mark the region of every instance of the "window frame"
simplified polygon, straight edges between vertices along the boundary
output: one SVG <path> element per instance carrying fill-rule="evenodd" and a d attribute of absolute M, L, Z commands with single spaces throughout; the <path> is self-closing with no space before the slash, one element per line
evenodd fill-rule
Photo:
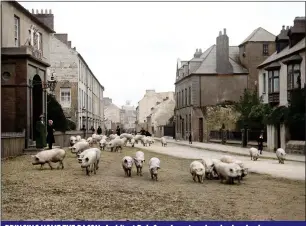
<path fill-rule="evenodd" d="M 280 70 L 278 69 L 271 69 L 273 70 L 268 70 L 268 93 L 270 94 L 279 93 L 280 91 Z M 275 91 L 274 82 L 274 81 L 277 77 L 278 81 L 278 91 Z M 275 73 L 277 70 L 278 74 L 276 77 Z M 272 75 L 271 77 L 269 76 Z"/>
<path fill-rule="evenodd" d="M 267 90 L 266 89 L 267 80 L 266 82 L 267 77 L 265 71 L 263 74 L 263 82 L 262 86 L 263 84 L 263 89 L 262 93 L 265 94 L 266 94 Z"/>
<path fill-rule="evenodd" d="M 185 88 L 185 106 L 189 105 L 188 104 L 188 94 L 187 96 L 188 92 L 187 94 L 187 88 Z"/>
<path fill-rule="evenodd" d="M 265 56 L 269 56 L 269 45 L 267 43 L 263 43 L 262 47 L 263 49 L 262 53 L 264 57 Z"/>
<path fill-rule="evenodd" d="M 301 63 L 294 62 L 287 65 L 287 90 L 290 91 L 292 90 L 301 88 Z M 296 81 L 296 85 L 295 82 L 295 72 L 298 75 Z M 298 66 L 298 70 L 294 69 L 295 66 Z M 290 69 L 291 67 L 291 71 L 289 71 Z M 300 81 L 299 83 L 297 82 Z"/>
<path fill-rule="evenodd" d="M 14 15 L 14 46 L 16 47 L 20 47 L 20 18 L 16 15 Z M 16 23 L 17 20 L 17 25 Z M 17 41 L 17 46 L 16 44 Z"/>
<path fill-rule="evenodd" d="M 63 108 L 70 108 L 71 106 L 71 88 L 65 87 L 61 87 L 60 90 L 60 104 L 61 104 Z M 62 98 L 67 98 L 70 100 L 62 100 Z M 69 92 L 69 95 L 65 96 L 64 94 L 63 96 L 63 93 L 68 94 Z"/>

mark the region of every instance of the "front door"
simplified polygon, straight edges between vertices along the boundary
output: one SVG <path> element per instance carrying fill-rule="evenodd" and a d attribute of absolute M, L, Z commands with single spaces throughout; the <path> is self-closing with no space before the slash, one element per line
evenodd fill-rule
<path fill-rule="evenodd" d="M 203 142 L 203 118 L 199 118 L 199 141 L 202 142 Z"/>

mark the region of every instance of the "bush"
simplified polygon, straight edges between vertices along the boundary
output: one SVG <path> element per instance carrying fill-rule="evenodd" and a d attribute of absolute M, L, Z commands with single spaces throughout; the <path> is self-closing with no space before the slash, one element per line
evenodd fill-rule
<path fill-rule="evenodd" d="M 53 95 L 49 94 L 47 96 L 47 116 L 49 121 L 49 119 L 53 120 L 53 125 L 54 129 L 58 131 L 65 132 L 67 129 L 67 120 L 61 106 L 58 102 Z"/>
<path fill-rule="evenodd" d="M 69 119 L 67 119 L 67 130 L 76 130 L 76 123 Z"/>

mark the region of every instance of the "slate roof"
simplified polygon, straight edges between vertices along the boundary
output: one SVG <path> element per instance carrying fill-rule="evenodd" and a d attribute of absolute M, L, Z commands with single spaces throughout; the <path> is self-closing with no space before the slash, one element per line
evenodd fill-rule
<path fill-rule="evenodd" d="M 201 64 L 198 69 L 193 72 L 192 74 L 217 74 L 216 67 L 216 45 L 213 45 L 205 51 L 201 56 L 200 58 L 203 60 Z M 247 74 L 248 70 L 238 63 L 237 59 L 239 58 L 239 47 L 234 46 L 230 46 L 229 49 L 229 60 L 231 64 L 233 67 L 233 73 L 236 74 Z"/>
<path fill-rule="evenodd" d="M 273 62 L 290 55 L 294 53 L 304 49 L 305 52 L 305 38 L 303 39 L 295 45 L 293 47 L 289 48 L 289 45 L 280 52 L 279 53 L 275 52 L 262 63 L 257 67 L 260 68 L 261 68 L 266 65 Z"/>
<path fill-rule="evenodd" d="M 252 42 L 269 41 L 274 42 L 276 37 L 276 36 L 264 29 L 260 27 L 256 29 L 238 46 L 240 46 L 248 42 Z"/>

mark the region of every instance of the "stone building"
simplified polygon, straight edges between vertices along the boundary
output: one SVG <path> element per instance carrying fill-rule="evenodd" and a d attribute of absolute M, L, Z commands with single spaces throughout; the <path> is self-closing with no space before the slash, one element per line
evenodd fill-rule
<path fill-rule="evenodd" d="M 294 21 L 294 26 L 289 28 L 289 26 L 283 26 L 279 34 L 276 38 L 276 51 L 268 58 L 258 66 L 259 70 L 258 76 L 259 78 L 259 94 L 263 99 L 264 103 L 268 103 L 272 106 L 288 106 L 288 102 L 290 101 L 290 92 L 294 89 L 304 87 L 305 83 L 305 36 L 306 22 L 305 17 L 296 17 Z M 274 150 L 274 148 L 281 148 L 286 149 L 286 145 L 289 140 L 297 140 L 293 135 L 296 131 L 291 131 L 283 124 L 275 126 L 269 125 L 267 127 L 267 148 L 270 150 Z M 305 139 L 300 147 L 300 152 L 304 154 Z"/>
<path fill-rule="evenodd" d="M 103 103 L 103 96 L 104 88 L 94 74 L 80 53 L 76 51 L 76 48 L 71 48 L 71 41 L 68 41 L 68 34 L 55 34 L 51 39 L 51 52 L 50 56 L 51 60 L 51 71 L 56 73 L 58 83 L 55 92 L 56 98 L 61 105 L 65 113 L 66 117 L 70 119 L 76 123 L 78 130 L 84 125 L 89 129 L 93 126 L 95 129 L 99 126 L 103 127 L 104 110 Z"/>
<path fill-rule="evenodd" d="M 50 66 L 50 39 L 55 31 L 51 28 L 47 26 L 37 17 L 38 11 L 32 13 L 27 10 L 16 1 L 5 1 L 1 3 L 1 19 L 2 23 L 1 30 L 1 103 L 1 132 L 17 132 L 26 131 L 26 147 L 30 144 L 29 140 L 35 140 L 35 124 L 41 114 L 46 114 L 46 90 L 44 85 L 51 73 L 48 69 Z M 41 10 L 40 14 L 50 15 L 52 10 Z"/>
<path fill-rule="evenodd" d="M 275 52 L 275 40 L 276 36 L 267 31 L 263 28 L 259 27 L 252 32 L 239 46 L 239 58 L 241 65 L 248 69 L 249 73 L 247 77 L 247 88 L 253 90 L 257 89 L 258 85 L 258 71 L 257 66 L 265 60 L 271 55 Z"/>
<path fill-rule="evenodd" d="M 143 127 L 147 126 L 146 121 L 147 123 L 147 118 L 151 113 L 151 109 L 162 102 L 168 98 L 173 99 L 174 93 L 175 92 L 162 92 L 158 93 L 153 90 L 146 90 L 146 92 L 144 96 L 138 103 L 138 108 L 136 108 L 137 115 L 136 118 L 137 118 L 136 123 L 136 130 L 138 131 Z"/>
<path fill-rule="evenodd" d="M 216 40 L 216 44 L 212 46 L 202 53 L 202 49 L 197 49 L 193 58 L 189 61 L 181 61 L 177 69 L 175 86 L 176 98 L 175 116 L 176 128 L 176 137 L 179 139 L 187 139 L 188 133 L 192 133 L 193 140 L 203 142 L 209 140 L 209 136 L 211 121 L 217 121 L 211 118 L 211 111 L 216 105 L 228 102 L 238 101 L 245 88 L 253 89 L 256 84 L 256 65 L 254 66 L 252 62 L 258 59 L 264 59 L 271 55 L 273 50 L 271 38 L 274 36 L 262 28 L 258 28 L 239 46 L 229 46 L 229 38 L 226 33 L 226 28 L 222 34 L 221 30 Z M 235 121 L 237 117 L 227 117 L 218 120 L 220 128 L 223 123 L 230 125 L 235 125 Z M 223 112 L 217 115 L 236 115 Z M 265 47 L 268 46 L 268 53 Z M 261 48 L 261 52 L 256 50 Z"/>
<path fill-rule="evenodd" d="M 123 129 L 130 131 L 134 131 L 136 127 L 135 128 L 136 114 L 136 109 L 135 107 L 131 105 L 130 101 L 126 101 L 126 104 L 122 106 L 122 122 Z"/>
<path fill-rule="evenodd" d="M 108 97 L 104 97 L 103 99 L 104 109 L 104 118 L 107 123 L 105 124 L 107 130 L 111 129 L 115 130 L 116 126 L 119 125 L 121 120 L 120 109 L 119 107 L 112 103 L 112 99 Z"/>

